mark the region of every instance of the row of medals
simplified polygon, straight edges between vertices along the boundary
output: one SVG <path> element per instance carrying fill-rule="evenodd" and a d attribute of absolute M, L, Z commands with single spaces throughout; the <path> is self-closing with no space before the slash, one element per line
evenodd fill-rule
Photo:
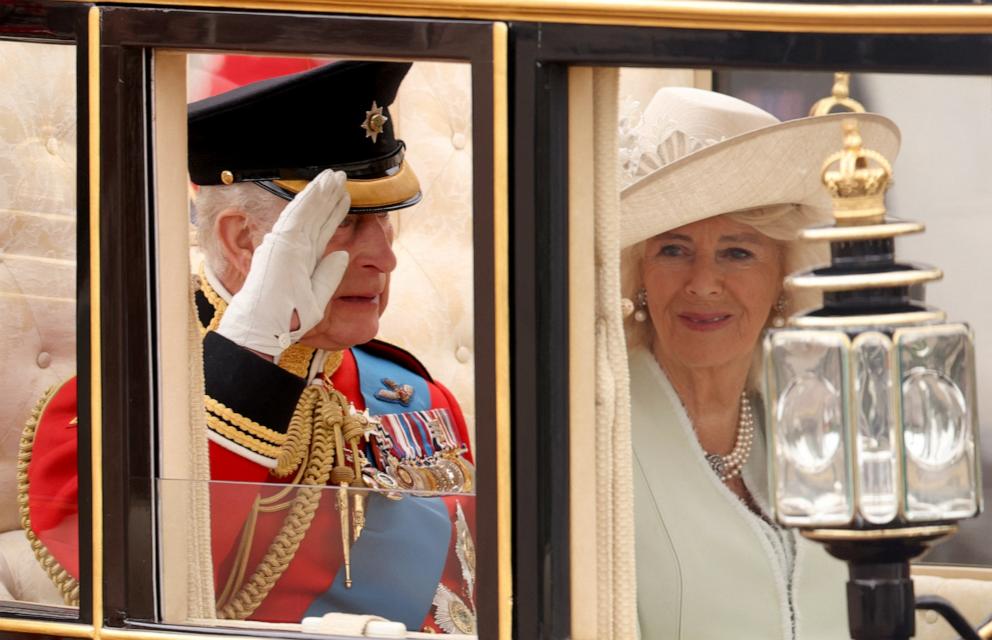
<path fill-rule="evenodd" d="M 368 436 L 375 439 L 380 451 L 389 452 L 385 457 L 386 469 L 380 469 L 366 459 L 362 474 L 370 486 L 382 490 L 407 490 L 419 493 L 469 493 L 473 491 L 475 470 L 473 465 L 463 458 L 465 447 L 444 449 L 424 458 L 398 458 L 392 451 L 391 440 L 378 420 L 370 420 L 371 431 Z"/>

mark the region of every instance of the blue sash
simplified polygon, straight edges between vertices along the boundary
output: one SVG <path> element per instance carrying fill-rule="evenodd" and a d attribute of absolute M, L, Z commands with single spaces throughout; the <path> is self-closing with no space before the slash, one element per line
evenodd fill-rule
<path fill-rule="evenodd" d="M 350 589 L 344 587 L 344 568 L 342 564 L 330 589 L 312 602 L 305 616 L 320 616 L 329 612 L 372 614 L 403 623 L 411 630 L 419 630 L 430 608 L 446 562 L 452 531 L 447 508 L 442 499 L 407 496 L 397 502 L 376 494 L 370 494 L 366 507 L 366 522 L 361 535 L 351 548 L 351 573 L 353 584 Z M 370 414 L 378 415 L 430 410 L 431 405 L 430 391 L 426 380 L 400 365 L 353 347 L 361 393 Z M 407 404 L 381 399 L 376 392 L 392 390 L 386 380 L 395 385 L 409 385 L 413 391 Z M 338 539 L 327 544 L 341 544 Z"/>
<path fill-rule="evenodd" d="M 305 616 L 320 616 L 329 612 L 340 612 L 378 615 L 393 621 L 403 622 L 409 630 L 419 630 L 430 608 L 446 562 L 452 528 L 443 499 L 407 496 L 397 502 L 376 494 L 371 494 L 366 507 L 366 524 L 359 539 L 351 546 L 351 573 L 353 585 L 350 589 L 344 587 L 344 566 L 340 568 L 330 589 L 315 600 L 307 610 Z M 328 544 L 340 544 L 340 540 L 328 540 Z"/>
<path fill-rule="evenodd" d="M 358 348 L 353 348 L 352 352 L 356 361 L 361 392 L 366 406 L 371 414 L 377 415 L 426 410 L 431 408 L 430 390 L 425 379 L 398 364 L 368 353 Z M 377 392 L 389 390 L 386 380 L 402 385 L 409 385 L 414 391 L 407 404 L 395 401 L 386 401 L 377 396 Z"/>

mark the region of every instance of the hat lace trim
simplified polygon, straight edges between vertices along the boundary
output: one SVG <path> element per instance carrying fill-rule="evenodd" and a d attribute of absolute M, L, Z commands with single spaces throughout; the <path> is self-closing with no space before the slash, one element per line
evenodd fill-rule
<path fill-rule="evenodd" d="M 621 104 L 618 128 L 620 189 L 624 189 L 635 182 L 672 162 L 713 144 L 722 141 L 725 137 L 715 138 L 691 136 L 683 131 L 675 121 L 664 117 L 645 118 L 639 102 L 628 97 Z"/>

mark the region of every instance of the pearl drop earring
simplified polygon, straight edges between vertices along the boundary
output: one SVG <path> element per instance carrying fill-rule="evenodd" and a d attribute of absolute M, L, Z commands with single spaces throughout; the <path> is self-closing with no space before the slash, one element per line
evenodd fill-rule
<path fill-rule="evenodd" d="M 647 302 L 647 293 L 645 288 L 641 287 L 636 293 L 634 319 L 638 322 L 642 322 L 646 321 L 648 317 Z"/>
<path fill-rule="evenodd" d="M 786 312 L 786 298 L 784 293 L 779 296 L 779 297 L 774 307 L 774 314 L 772 320 L 772 325 L 777 328 L 781 328 L 785 326 L 786 322 L 785 314 Z"/>

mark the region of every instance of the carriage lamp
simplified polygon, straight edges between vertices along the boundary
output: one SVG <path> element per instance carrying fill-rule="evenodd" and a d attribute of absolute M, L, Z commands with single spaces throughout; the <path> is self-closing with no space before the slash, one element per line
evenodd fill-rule
<path fill-rule="evenodd" d="M 799 528 L 802 535 L 825 545 L 828 552 L 849 564 L 848 603 L 851 638 L 910 638 L 914 632 L 914 599 L 908 561 L 956 530 L 955 521 L 977 515 L 981 506 L 978 452 L 973 337 L 967 324 L 947 321 L 944 313 L 917 300 L 924 284 L 942 278 L 940 269 L 896 260 L 893 241 L 897 236 L 922 232 L 924 225 L 887 217 L 883 199 L 893 173 L 886 158 L 863 146 L 854 120 L 844 122 L 843 149 L 826 159 L 820 175 L 833 200 L 834 225 L 803 230 L 801 241 L 830 243 L 831 265 L 788 276 L 786 290 L 822 292 L 822 307 L 790 317 L 785 328 L 770 331 L 763 344 L 766 412 L 769 426 L 769 472 L 774 516 L 782 525 Z"/>

